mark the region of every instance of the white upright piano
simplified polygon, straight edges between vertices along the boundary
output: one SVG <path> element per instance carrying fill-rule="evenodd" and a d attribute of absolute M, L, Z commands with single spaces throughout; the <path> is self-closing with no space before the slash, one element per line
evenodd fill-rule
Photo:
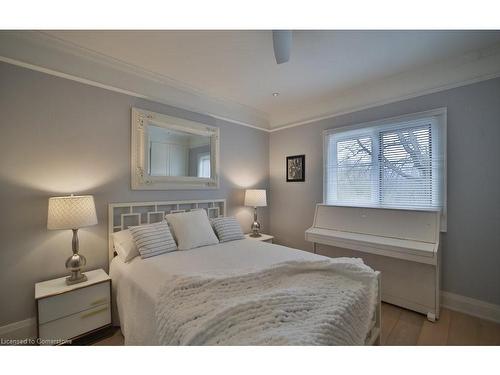
<path fill-rule="evenodd" d="M 382 280 L 382 300 L 392 304 L 425 314 L 431 322 L 439 318 L 440 262 L 440 210 L 413 210 L 349 207 L 318 204 L 316 208 L 313 226 L 305 232 L 305 238 L 314 244 L 314 253 L 334 257 L 346 256 L 362 258 L 366 264 L 381 272 Z"/>

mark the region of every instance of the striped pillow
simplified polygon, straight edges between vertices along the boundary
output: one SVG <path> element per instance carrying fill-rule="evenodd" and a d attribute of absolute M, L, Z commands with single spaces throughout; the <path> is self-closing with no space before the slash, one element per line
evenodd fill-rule
<path fill-rule="evenodd" d="M 218 237 L 220 242 L 224 242 L 236 240 L 243 239 L 245 238 L 242 232 L 241 227 L 239 223 L 235 217 L 221 217 L 217 218 L 211 219 L 211 223 Z"/>
<path fill-rule="evenodd" d="M 141 257 L 143 259 L 177 250 L 176 244 L 173 238 L 166 220 L 161 222 L 138 226 L 129 227 L 130 231 L 138 249 Z"/>

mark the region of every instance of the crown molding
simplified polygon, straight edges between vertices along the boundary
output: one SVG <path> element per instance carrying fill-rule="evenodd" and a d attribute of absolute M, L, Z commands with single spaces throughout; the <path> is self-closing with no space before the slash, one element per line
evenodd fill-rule
<path fill-rule="evenodd" d="M 138 67 L 75 45 L 39 31 L 6 31 L 0 33 L 0 60 L 12 64 L 64 78 L 137 97 L 154 101 L 210 116 L 214 118 L 265 131 L 269 131 L 269 122 L 266 114 L 248 106 L 226 99 L 216 98 L 162 75 L 148 71 Z"/>
<path fill-rule="evenodd" d="M 267 114 L 249 106 L 226 99 L 214 97 L 167 77 L 81 47 L 39 31 L 2 31 L 0 35 L 0 60 L 15 65 L 132 96 L 150 100 L 206 115 L 218 119 L 268 132 L 273 132 L 307 124 L 358 111 L 495 78 L 500 77 L 500 44 L 472 52 L 413 70 L 396 74 L 379 80 L 359 85 L 318 101 L 303 112 L 301 118 L 270 118 Z"/>
<path fill-rule="evenodd" d="M 334 109 L 324 114 L 311 116 L 298 121 L 294 121 L 277 124 L 271 119 L 271 132 L 309 124 L 315 122 L 379 106 L 413 98 L 500 77 L 500 43 L 487 48 L 470 52 L 455 58 L 449 59 L 413 70 L 396 74 L 383 79 L 361 85 L 341 92 L 328 101 L 319 104 L 323 107 L 333 108 Z"/>

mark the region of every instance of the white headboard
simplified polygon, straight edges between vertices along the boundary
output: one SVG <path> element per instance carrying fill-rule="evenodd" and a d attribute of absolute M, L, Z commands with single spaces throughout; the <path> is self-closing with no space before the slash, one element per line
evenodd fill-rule
<path fill-rule="evenodd" d="M 215 199 L 213 200 L 166 201 L 140 202 L 116 203 L 112 203 L 108 205 L 108 245 L 109 263 L 113 259 L 114 255 L 113 243 L 111 233 L 126 229 L 130 226 L 152 223 L 160 221 L 169 213 L 184 212 L 195 210 L 204 209 L 207 213 L 209 218 L 221 217 L 226 215 L 226 199 Z"/>

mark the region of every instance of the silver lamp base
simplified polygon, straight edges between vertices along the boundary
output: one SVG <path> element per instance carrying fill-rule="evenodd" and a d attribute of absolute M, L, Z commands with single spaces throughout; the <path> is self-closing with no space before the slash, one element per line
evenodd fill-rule
<path fill-rule="evenodd" d="M 88 280 L 86 275 L 80 272 L 80 270 L 74 272 L 72 271 L 70 276 L 66 278 L 66 283 L 67 285 L 71 285 L 83 282 Z"/>
<path fill-rule="evenodd" d="M 261 226 L 259 222 L 257 220 L 257 209 L 255 206 L 254 211 L 254 220 L 251 227 L 252 232 L 250 235 L 250 237 L 257 238 L 263 236 L 258 232 L 260 232 Z"/>
<path fill-rule="evenodd" d="M 73 243 L 72 241 L 73 254 L 67 260 L 65 264 L 67 269 L 71 272 L 70 276 L 66 278 L 66 284 L 71 285 L 86 281 L 87 279 L 86 275 L 81 273 L 81 268 L 86 265 L 86 258 L 82 255 L 78 253 L 79 248 L 78 243 L 77 229 L 73 229 Z"/>

